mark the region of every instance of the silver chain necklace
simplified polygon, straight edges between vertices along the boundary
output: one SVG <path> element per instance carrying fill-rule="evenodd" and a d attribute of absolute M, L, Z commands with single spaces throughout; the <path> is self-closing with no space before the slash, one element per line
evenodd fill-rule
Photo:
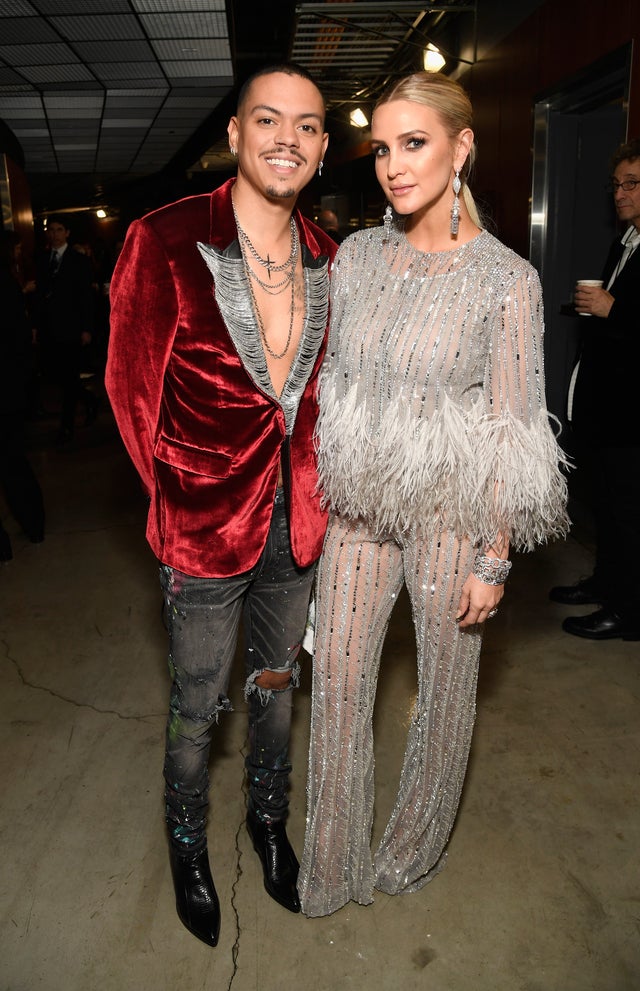
<path fill-rule="evenodd" d="M 295 291 L 295 271 L 299 246 L 299 240 L 297 228 L 293 216 L 290 221 L 292 246 L 290 255 L 286 262 L 276 266 L 270 259 L 268 255 L 266 260 L 261 257 L 253 245 L 248 236 L 239 223 L 234 204 L 232 199 L 233 213 L 239 236 L 239 243 L 248 286 L 261 337 L 267 352 L 276 360 L 282 359 L 288 352 L 292 337 L 294 317 Z M 267 338 L 265 328 L 251 281 L 251 276 L 267 292 L 272 295 L 279 295 L 290 282 L 291 288 L 291 300 L 289 324 L 287 338 L 284 349 L 279 353 L 275 352 L 271 347 Z M 286 278 L 279 283 L 273 284 L 266 283 L 255 274 L 248 263 L 245 251 L 245 244 L 252 256 L 257 262 L 266 268 L 271 279 L 271 271 L 278 272 L 287 271 Z"/>
<path fill-rule="evenodd" d="M 277 273 L 283 272 L 289 268 L 297 250 L 297 229 L 292 215 L 290 221 L 291 243 L 291 252 L 289 258 L 284 262 L 280 264 L 275 264 L 267 254 L 266 260 L 261 256 L 251 241 L 248 235 L 238 222 L 237 215 L 235 215 L 236 224 L 240 237 L 249 249 L 251 255 L 261 266 L 266 268 L 270 277 L 272 271 Z"/>
<path fill-rule="evenodd" d="M 245 267 L 248 275 L 254 279 L 268 294 L 275 296 L 280 294 L 285 291 L 292 279 L 295 271 L 295 260 L 283 280 L 277 283 L 269 283 L 262 280 L 246 262 L 246 258 L 241 244 L 241 249 L 245 263 Z"/>
<path fill-rule="evenodd" d="M 270 355 L 275 359 L 281 359 L 286 355 L 290 345 L 292 337 L 294 314 L 295 288 L 293 278 L 291 281 L 291 300 L 289 324 L 287 338 L 284 349 L 280 353 L 276 353 L 271 347 L 267 339 L 265 329 L 262 318 L 250 279 L 248 279 L 248 286 L 259 329 L 265 348 Z M 243 259 L 247 271 L 246 259 Z"/>
<path fill-rule="evenodd" d="M 266 259 L 261 256 L 240 224 L 236 213 L 235 206 L 232 201 L 234 216 L 238 233 L 239 241 L 248 274 L 267 292 L 272 295 L 277 295 L 284 291 L 294 277 L 299 247 L 299 236 L 293 215 L 290 219 L 291 251 L 289 256 L 284 263 L 275 264 L 270 258 L 268 253 Z M 269 282 L 264 281 L 246 262 L 246 250 L 259 265 L 267 269 Z M 271 272 L 280 273 L 285 272 L 285 277 L 280 281 L 276 283 L 271 282 Z"/>

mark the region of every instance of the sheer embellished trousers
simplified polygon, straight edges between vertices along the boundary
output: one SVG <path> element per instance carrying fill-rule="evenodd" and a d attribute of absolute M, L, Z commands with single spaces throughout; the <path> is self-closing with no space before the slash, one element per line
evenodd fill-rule
<path fill-rule="evenodd" d="M 443 865 L 443 853 L 456 816 L 467 763 L 474 721 L 478 658 L 481 644 L 480 627 L 460 632 L 455 621 L 462 586 L 473 566 L 474 547 L 446 532 L 429 543 L 409 535 L 400 542 L 375 540 L 364 523 L 331 517 L 318 575 L 307 828 L 298 885 L 303 912 L 310 917 L 329 914 L 349 901 L 370 904 L 375 888 L 390 894 L 420 889 Z M 371 850 L 374 797 L 374 758 L 372 721 L 381 653 L 391 614 L 404 581 L 409 593 L 416 633 L 418 686 L 394 808 L 375 855 Z"/>

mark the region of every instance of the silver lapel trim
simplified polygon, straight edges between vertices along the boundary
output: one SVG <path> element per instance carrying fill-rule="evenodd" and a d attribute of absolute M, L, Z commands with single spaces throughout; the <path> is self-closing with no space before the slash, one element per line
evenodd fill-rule
<path fill-rule="evenodd" d="M 305 297 L 305 320 L 299 346 L 280 398 L 276 396 L 270 379 L 260 333 L 254 313 L 242 259 L 230 256 L 211 245 L 197 242 L 198 249 L 213 277 L 215 299 L 234 346 L 245 369 L 257 387 L 281 405 L 285 418 L 286 434 L 292 435 L 299 403 L 313 368 L 324 337 L 327 322 L 329 293 L 328 260 L 318 267 L 304 267 Z"/>

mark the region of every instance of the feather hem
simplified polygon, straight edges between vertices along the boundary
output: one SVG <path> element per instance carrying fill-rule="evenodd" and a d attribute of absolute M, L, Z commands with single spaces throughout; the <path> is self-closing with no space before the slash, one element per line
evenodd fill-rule
<path fill-rule="evenodd" d="M 552 537 L 565 536 L 568 530 L 566 477 L 561 469 L 570 466 L 557 443 L 544 409 L 527 425 L 511 413 L 487 414 L 477 405 L 467 412 L 448 399 L 432 418 L 416 420 L 406 406 L 397 401 L 388 408 L 379 429 L 373 431 L 370 413 L 353 388 L 341 402 L 330 387 L 324 387 L 317 432 L 320 484 L 324 504 L 343 516 L 365 519 L 378 537 L 416 529 L 422 532 L 445 528 L 470 539 L 475 545 L 490 545 L 500 533 L 507 536 L 515 550 L 529 550 Z"/>

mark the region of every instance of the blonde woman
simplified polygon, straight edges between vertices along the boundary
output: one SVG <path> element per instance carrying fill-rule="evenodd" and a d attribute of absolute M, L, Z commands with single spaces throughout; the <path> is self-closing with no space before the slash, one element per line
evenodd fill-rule
<path fill-rule="evenodd" d="M 477 671 L 484 622 L 496 614 L 510 568 L 509 547 L 526 548 L 566 531 L 566 486 L 558 464 L 561 458 L 544 406 L 541 290 L 535 269 L 483 229 L 466 182 L 474 152 L 471 105 L 462 87 L 446 77 L 418 73 L 397 83 L 379 100 L 372 119 L 372 142 L 377 176 L 391 207 L 382 227 L 353 234 L 339 249 L 332 282 L 332 324 L 320 395 L 321 413 L 317 431 L 321 479 L 331 517 L 318 577 L 307 831 L 298 885 L 303 913 L 312 916 L 328 915 L 349 901 L 370 904 L 375 889 L 391 894 L 420 889 L 441 867 L 462 790 L 474 721 Z M 374 800 L 372 719 L 380 657 L 391 612 L 403 582 L 410 596 L 417 643 L 418 689 L 395 806 L 375 854 L 370 847 Z"/>

